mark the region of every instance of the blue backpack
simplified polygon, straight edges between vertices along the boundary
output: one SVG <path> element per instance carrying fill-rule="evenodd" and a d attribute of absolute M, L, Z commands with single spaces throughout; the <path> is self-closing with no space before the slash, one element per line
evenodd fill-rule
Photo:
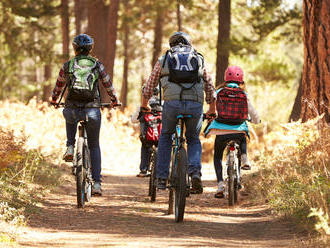
<path fill-rule="evenodd" d="M 178 44 L 180 45 L 175 46 L 168 50 L 165 56 L 164 64 L 166 60 L 168 61 L 169 75 L 169 81 L 175 83 L 179 84 L 188 83 L 195 83 L 199 82 L 199 77 L 198 73 L 200 68 L 198 55 L 199 56 L 203 57 L 195 51 L 195 49 L 190 46 L 186 45 Z"/>

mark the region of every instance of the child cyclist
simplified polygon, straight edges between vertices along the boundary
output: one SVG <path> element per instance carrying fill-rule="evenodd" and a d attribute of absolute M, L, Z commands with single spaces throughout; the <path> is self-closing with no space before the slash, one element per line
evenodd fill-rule
<path fill-rule="evenodd" d="M 132 123 L 140 123 L 140 129 L 141 151 L 140 171 L 137 177 L 145 177 L 149 176 L 147 172 L 148 172 L 150 161 L 150 157 L 153 145 L 158 145 L 158 140 L 160 135 L 161 121 L 161 115 L 162 107 L 159 100 L 158 93 L 158 88 L 154 88 L 153 96 L 149 99 L 148 103 L 151 109 L 151 113 L 145 113 L 140 111 L 140 107 L 131 117 Z M 154 136 L 150 139 L 150 133 Z"/>
<path fill-rule="evenodd" d="M 237 66 L 229 66 L 225 72 L 225 80 L 224 87 L 217 90 L 217 108 L 218 116 L 216 120 L 214 120 L 208 128 L 206 132 L 207 133 L 212 129 L 227 130 L 222 134 L 216 136 L 214 146 L 214 166 L 218 183 L 218 187 L 215 198 L 224 198 L 224 188 L 222 164 L 222 159 L 224 150 L 228 142 L 233 139 L 240 141 L 241 159 L 241 169 L 250 170 L 251 166 L 247 156 L 247 146 L 246 135 L 249 135 L 248 131 L 248 127 L 246 122 L 246 118 L 242 118 L 241 114 L 245 112 L 249 115 L 251 122 L 256 124 L 260 122 L 258 114 L 252 105 L 244 91 L 245 89 L 245 84 L 243 80 L 243 72 L 241 68 Z M 224 89 L 229 90 L 226 92 L 235 92 L 243 99 L 235 100 L 237 101 L 241 101 L 241 103 L 234 103 L 231 105 L 232 102 L 226 102 L 226 96 L 228 101 L 233 101 L 239 97 L 230 99 L 231 95 L 222 96 L 225 94 L 219 92 Z M 234 117 L 239 116 L 236 120 L 225 118 L 232 115 Z M 226 114 L 227 111 L 238 112 L 233 114 Z M 238 131 L 245 131 L 239 133 Z"/>

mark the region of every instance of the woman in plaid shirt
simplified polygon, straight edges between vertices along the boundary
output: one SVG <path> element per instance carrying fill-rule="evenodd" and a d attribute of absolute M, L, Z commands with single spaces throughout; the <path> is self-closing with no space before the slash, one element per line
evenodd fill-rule
<path fill-rule="evenodd" d="M 169 80 L 169 63 L 166 55 L 162 56 L 156 63 L 144 89 L 141 109 L 149 110 L 147 105 L 148 101 L 152 95 L 153 90 L 160 82 L 164 92 L 164 102 L 162 116 L 162 127 L 161 134 L 158 146 L 158 153 L 163 155 L 158 157 L 157 166 L 158 189 L 166 189 L 166 184 L 169 173 L 169 168 L 171 156 L 172 135 L 175 131 L 176 122 L 177 122 L 176 116 L 180 114 L 189 114 L 193 117 L 185 120 L 186 131 L 185 135 L 187 140 L 188 156 L 188 172 L 192 179 L 192 193 L 202 193 L 203 189 L 201 179 L 201 145 L 199 137 L 202 125 L 202 115 L 203 111 L 204 91 L 206 96 L 205 99 L 210 106 L 208 114 L 215 114 L 215 90 L 210 76 L 205 69 L 203 57 L 198 53 L 198 81 L 188 90 L 181 91 L 180 85 Z M 169 44 L 171 49 L 177 46 L 185 47 L 189 49 L 193 49 L 191 43 L 189 35 L 183 32 L 176 32 L 169 38 Z"/>

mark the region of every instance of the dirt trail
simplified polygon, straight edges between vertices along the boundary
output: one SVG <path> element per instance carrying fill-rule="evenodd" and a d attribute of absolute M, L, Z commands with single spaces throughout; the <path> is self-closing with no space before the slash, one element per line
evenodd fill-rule
<path fill-rule="evenodd" d="M 44 200 L 43 205 L 38 212 L 31 216 L 27 226 L 19 237 L 18 244 L 23 247 L 306 247 L 296 234 L 294 227 L 273 217 L 265 206 L 251 206 L 246 199 L 242 201 L 239 207 L 229 208 L 226 200 L 213 198 L 215 181 L 204 181 L 204 193 L 200 195 L 193 195 L 187 199 L 185 218 L 183 223 L 174 223 L 174 215 L 166 216 L 168 192 L 159 192 L 156 203 L 150 203 L 147 194 L 147 178 L 142 179 L 131 176 L 106 176 L 103 183 L 104 195 L 98 198 L 94 197 L 91 202 L 86 205 L 85 209 L 76 209 L 74 181 L 67 181 L 65 185 L 60 188 L 59 192 L 47 196 Z"/>

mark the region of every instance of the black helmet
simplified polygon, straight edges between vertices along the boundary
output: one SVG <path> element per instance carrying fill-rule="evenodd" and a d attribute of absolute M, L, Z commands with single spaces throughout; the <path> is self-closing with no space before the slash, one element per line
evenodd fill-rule
<path fill-rule="evenodd" d="M 89 35 L 85 34 L 78 34 L 73 40 L 72 44 L 75 51 L 79 53 L 89 53 L 93 47 L 94 42 L 92 38 Z"/>
<path fill-rule="evenodd" d="M 180 32 L 175 32 L 169 39 L 169 43 L 170 47 L 176 46 L 177 45 L 181 43 L 181 44 L 186 45 L 191 45 L 191 39 L 189 35 L 187 33 L 179 31 Z"/>

